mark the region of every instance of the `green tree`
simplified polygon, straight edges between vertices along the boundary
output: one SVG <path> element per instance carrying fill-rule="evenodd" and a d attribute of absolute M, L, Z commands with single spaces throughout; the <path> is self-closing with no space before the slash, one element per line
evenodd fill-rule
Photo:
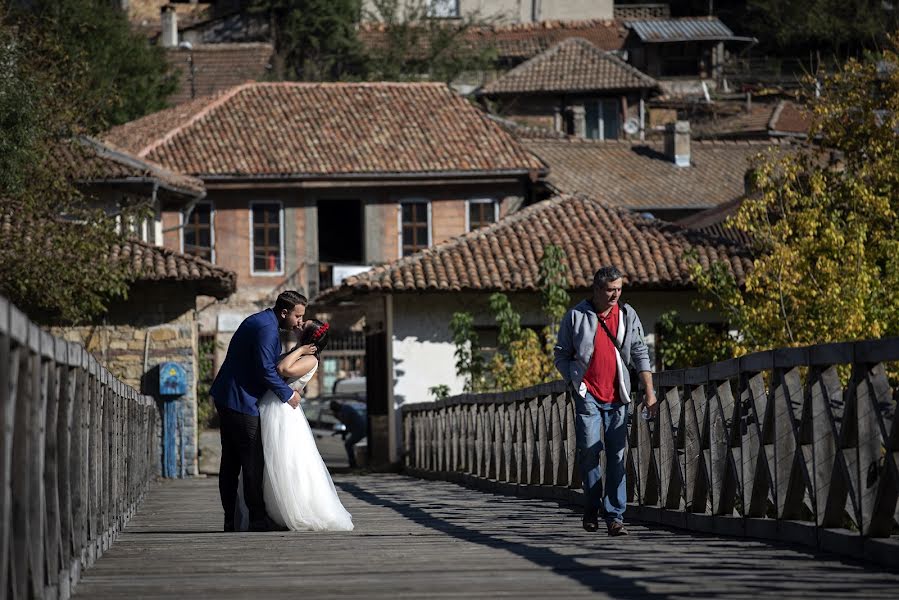
<path fill-rule="evenodd" d="M 475 42 L 469 34 L 473 29 L 489 25 L 490 21 L 475 11 L 452 20 L 436 18 L 431 14 L 431 3 L 426 0 L 372 0 L 373 9 L 367 18 L 378 23 L 383 32 L 382 42 L 369 48 L 369 78 L 397 81 L 404 80 L 424 80 L 452 82 L 464 73 L 480 71 L 490 67 L 496 59 L 495 47 L 486 42 Z"/>
<path fill-rule="evenodd" d="M 455 312 L 452 317 L 450 324 L 455 350 L 454 355 L 456 360 L 455 367 L 457 374 L 464 379 L 464 391 L 469 392 L 478 392 L 483 391 L 484 383 L 484 373 L 485 369 L 484 358 L 480 351 L 480 339 L 474 328 L 472 315 L 464 312 Z"/>
<path fill-rule="evenodd" d="M 787 2 L 780 0 L 747 0 L 746 15 L 746 24 L 753 34 L 757 35 L 766 49 L 782 52 L 786 51 L 815 50 L 827 55 L 845 56 L 862 48 L 873 48 L 886 40 L 888 33 L 894 30 L 897 24 L 897 12 L 895 7 L 879 0 L 791 0 Z"/>
<path fill-rule="evenodd" d="M 171 73 L 162 48 L 150 45 L 144 37 L 132 31 L 125 13 L 107 0 L 32 0 L 28 2 L 9 1 L 4 22 L 22 31 L 31 32 L 56 45 L 64 63 L 78 68 L 68 76 L 78 79 L 78 94 L 68 96 L 67 100 L 76 106 L 82 117 L 79 124 L 91 132 L 95 133 L 166 107 L 166 98 L 175 90 L 177 83 Z"/>
<path fill-rule="evenodd" d="M 663 369 L 675 369 L 699 366 L 733 357 L 736 343 L 727 330 L 718 329 L 707 323 L 686 323 L 681 319 L 676 311 L 669 311 L 660 315 L 658 328 L 660 336 L 657 346 Z"/>
<path fill-rule="evenodd" d="M 737 353 L 766 348 L 899 335 L 899 232 L 895 225 L 899 208 L 899 62 L 896 37 L 891 39 L 889 47 L 875 60 L 849 60 L 840 71 L 823 79 L 820 97 L 811 99 L 811 137 L 821 143 L 807 150 L 781 156 L 771 156 L 757 168 L 758 196 L 745 200 L 733 225 L 750 234 L 756 245 L 757 258 L 742 287 L 737 286 L 731 272 L 718 263 L 705 270 L 698 263 L 693 266 L 694 279 L 713 304 L 721 308 L 741 337 Z"/>
<path fill-rule="evenodd" d="M 77 145 L 68 145 L 68 159 L 60 160 L 60 149 L 85 120 L 78 98 L 87 81 L 78 76 L 87 68 L 74 60 L 54 38 L 31 28 L 10 26 L 7 21 L 0 21 L 0 292 L 39 322 L 84 322 L 103 312 L 110 299 L 125 294 L 131 276 L 126 265 L 107 260 L 113 244 L 118 241 L 112 217 L 98 210 L 91 210 L 87 201 L 72 184 L 75 169 L 82 162 Z"/>
<path fill-rule="evenodd" d="M 366 68 L 366 58 L 356 34 L 356 29 L 361 13 L 361 0 L 255 0 L 252 6 L 254 11 L 260 11 L 267 15 L 272 29 L 277 57 L 276 76 L 282 79 L 306 81 L 333 81 L 364 78 Z"/>
<path fill-rule="evenodd" d="M 466 391 L 484 391 L 489 387 L 484 376 L 488 371 L 492 379 L 492 387 L 502 390 L 515 389 L 550 381 L 556 378 L 553 357 L 553 348 L 560 320 L 568 308 L 570 297 L 566 290 L 568 282 L 564 251 L 556 245 L 546 245 L 540 261 L 538 280 L 542 302 L 542 310 L 549 323 L 538 333 L 530 328 L 522 327 L 520 314 L 512 305 L 507 295 L 496 292 L 489 297 L 488 305 L 498 327 L 497 350 L 485 368 L 480 351 L 479 339 L 473 328 L 473 317 L 468 313 L 455 313 L 450 326 L 456 347 L 456 372 L 466 380 Z"/>

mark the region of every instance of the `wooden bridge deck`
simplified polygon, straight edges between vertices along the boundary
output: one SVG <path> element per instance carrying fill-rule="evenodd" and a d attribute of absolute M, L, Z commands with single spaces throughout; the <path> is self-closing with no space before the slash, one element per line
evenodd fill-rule
<path fill-rule="evenodd" d="M 899 583 L 899 573 L 886 572 L 799 547 L 686 533 L 653 525 L 630 524 L 631 537 L 610 539 L 604 533 L 588 534 L 580 528 L 579 512 L 553 502 L 492 495 L 443 482 L 425 481 L 396 475 L 336 476 L 341 498 L 354 516 L 357 530 L 347 533 L 281 533 L 227 534 L 220 532 L 221 515 L 216 478 L 168 481 L 153 486 L 136 516 L 97 564 L 84 573 L 75 595 L 82 598 L 391 598 L 541 598 L 554 597 L 677 598 L 690 596 L 740 598 L 778 597 L 855 598 L 895 598 Z"/>

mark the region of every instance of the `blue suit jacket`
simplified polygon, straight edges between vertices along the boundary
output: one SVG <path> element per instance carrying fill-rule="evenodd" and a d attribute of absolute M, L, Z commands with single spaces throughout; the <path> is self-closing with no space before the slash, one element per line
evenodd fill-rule
<path fill-rule="evenodd" d="M 238 328 L 230 343 L 226 357 L 211 387 L 210 392 L 217 407 L 230 409 L 245 414 L 255 416 L 259 415 L 257 403 L 268 390 L 273 391 L 284 403 L 291 398 L 293 391 L 277 373 L 276 364 L 281 351 L 277 318 L 272 309 L 268 309 L 245 319 Z"/>

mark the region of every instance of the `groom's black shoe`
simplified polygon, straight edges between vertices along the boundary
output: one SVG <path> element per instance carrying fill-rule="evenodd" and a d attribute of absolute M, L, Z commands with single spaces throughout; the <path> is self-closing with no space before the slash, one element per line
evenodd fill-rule
<path fill-rule="evenodd" d="M 267 516 L 266 519 L 262 521 L 251 522 L 249 526 L 249 531 L 254 532 L 285 531 L 290 529 L 279 525 Z"/>
<path fill-rule="evenodd" d="M 598 511 L 595 509 L 585 509 L 583 520 L 583 526 L 584 530 L 589 532 L 593 532 L 597 531 L 599 527 L 598 518 Z"/>

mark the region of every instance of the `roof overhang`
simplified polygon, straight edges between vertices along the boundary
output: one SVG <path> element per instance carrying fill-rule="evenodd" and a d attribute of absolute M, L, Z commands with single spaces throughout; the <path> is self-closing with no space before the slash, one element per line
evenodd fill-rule
<path fill-rule="evenodd" d="M 425 184 L 468 184 L 504 182 L 511 183 L 525 179 L 535 181 L 549 173 L 546 166 L 539 169 L 524 169 L 485 171 L 455 171 L 408 173 L 355 173 L 330 175 L 310 174 L 258 175 L 242 175 L 202 174 L 196 175 L 202 179 L 208 188 L 255 187 L 321 188 L 336 187 L 360 187 L 411 186 Z"/>

